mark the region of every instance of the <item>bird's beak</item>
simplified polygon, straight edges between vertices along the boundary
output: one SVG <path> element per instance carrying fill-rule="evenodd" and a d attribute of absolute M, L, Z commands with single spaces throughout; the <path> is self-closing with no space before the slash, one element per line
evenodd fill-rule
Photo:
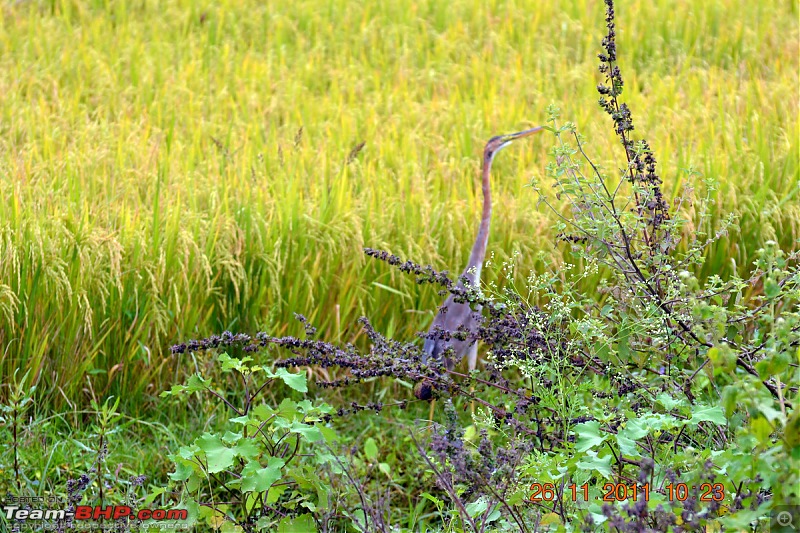
<path fill-rule="evenodd" d="M 532 134 L 544 129 L 543 125 L 516 133 L 508 134 L 504 140 L 508 142 L 521 138 L 526 137 Z"/>

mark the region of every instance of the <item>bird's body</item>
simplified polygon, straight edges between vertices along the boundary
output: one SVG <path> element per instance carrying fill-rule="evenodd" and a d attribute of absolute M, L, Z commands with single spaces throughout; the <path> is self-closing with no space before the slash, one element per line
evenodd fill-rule
<path fill-rule="evenodd" d="M 471 285 L 476 286 L 480 283 L 480 275 L 487 248 L 490 229 L 492 207 L 490 183 L 491 166 L 496 153 L 514 140 L 524 137 L 543 129 L 541 126 L 513 134 L 497 136 L 489 140 L 484 150 L 482 169 L 483 210 L 478 232 L 468 263 L 462 275 Z M 467 332 L 474 334 L 477 330 L 481 310 L 478 305 L 473 310 L 468 303 L 456 303 L 453 293 L 447 298 L 434 319 L 430 329 L 429 335 L 441 330 L 453 333 L 464 327 Z M 477 359 L 477 343 L 472 339 L 460 340 L 452 339 L 448 341 L 437 338 L 426 338 L 423 349 L 423 362 L 433 359 L 444 359 L 445 365 L 449 371 L 466 355 L 470 371 L 476 367 Z M 445 356 L 448 348 L 452 348 L 454 357 Z M 464 284 L 459 279 L 458 286 L 464 289 Z"/>
<path fill-rule="evenodd" d="M 466 355 L 470 370 L 475 368 L 477 360 L 477 343 L 471 339 L 461 340 L 452 339 L 449 341 L 427 338 L 424 344 L 423 351 L 425 355 L 425 362 L 429 359 L 439 359 L 444 357 L 444 353 L 449 346 L 453 348 L 455 359 L 445 358 L 445 364 L 448 370 L 452 370 L 456 362 L 461 360 Z M 444 313 L 440 311 L 435 317 L 431 327 L 431 333 L 439 329 L 455 332 L 459 326 L 454 329 L 448 328 L 448 323 L 457 322 L 465 327 L 468 332 L 476 332 L 478 324 L 478 316 L 482 310 L 479 305 L 473 311 L 468 303 L 455 303 L 452 293 L 445 301 L 441 308 L 448 310 Z M 453 316 L 459 317 L 453 321 Z"/>

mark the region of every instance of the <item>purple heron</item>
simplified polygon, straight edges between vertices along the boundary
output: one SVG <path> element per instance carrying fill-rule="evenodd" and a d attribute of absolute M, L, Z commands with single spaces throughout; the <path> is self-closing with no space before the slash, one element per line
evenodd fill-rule
<path fill-rule="evenodd" d="M 490 184 L 490 174 L 493 160 L 497 153 L 513 141 L 530 135 L 544 128 L 541 126 L 515 133 L 492 137 L 485 146 L 482 165 L 482 177 L 483 209 L 477 236 L 472 248 L 467 265 L 462 275 L 473 287 L 479 284 L 481 271 L 485 256 L 489 237 L 492 207 Z M 439 339 L 429 338 L 424 341 L 423 354 L 423 364 L 432 359 L 444 358 L 445 366 L 449 371 L 466 356 L 469 370 L 474 370 L 477 362 L 477 342 L 471 339 L 461 340 L 452 339 L 448 341 Z M 473 311 L 468 303 L 457 303 L 452 293 L 442 305 L 431 326 L 428 334 L 434 334 L 438 329 L 453 333 L 463 326 L 473 334 L 477 329 L 480 307 Z M 447 348 L 452 348 L 453 358 L 448 357 Z M 463 282 L 459 279 L 458 287 L 464 288 Z"/>

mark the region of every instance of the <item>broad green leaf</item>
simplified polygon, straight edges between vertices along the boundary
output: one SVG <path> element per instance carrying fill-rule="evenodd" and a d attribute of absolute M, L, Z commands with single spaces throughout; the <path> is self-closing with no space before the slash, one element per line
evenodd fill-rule
<path fill-rule="evenodd" d="M 280 499 L 284 493 L 288 490 L 288 486 L 281 484 L 270 488 L 267 495 L 266 502 L 268 504 L 274 503 Z"/>
<path fill-rule="evenodd" d="M 317 497 L 317 508 L 322 509 L 327 509 L 329 506 L 329 491 L 327 487 L 320 484 L 316 487 Z"/>
<path fill-rule="evenodd" d="M 309 489 L 313 487 L 315 482 L 319 479 L 317 472 L 313 472 L 304 466 L 298 466 L 293 469 L 291 473 L 294 480 L 297 486 L 303 489 Z"/>
<path fill-rule="evenodd" d="M 231 422 L 238 424 L 246 425 L 247 424 L 251 421 L 251 419 L 250 415 L 244 415 L 240 417 L 235 417 L 230 419 Z"/>
<path fill-rule="evenodd" d="M 182 502 L 170 508 L 180 510 L 185 509 L 187 512 L 187 518 L 184 520 L 177 520 L 171 523 L 175 525 L 194 526 L 198 519 L 200 512 L 200 506 L 196 501 L 189 499 Z M 189 526 L 184 528 L 189 530 Z"/>
<path fill-rule="evenodd" d="M 367 524 L 369 523 L 367 519 L 365 511 L 362 509 L 355 509 L 352 513 L 351 525 L 355 530 L 361 532 L 365 532 L 361 528 L 360 524 Z"/>
<path fill-rule="evenodd" d="M 157 487 L 148 493 L 144 500 L 144 505 L 149 506 L 157 498 L 166 492 L 167 488 L 165 487 Z"/>
<path fill-rule="evenodd" d="M 179 456 L 184 459 L 189 460 L 194 460 L 195 456 L 201 449 L 194 443 L 188 446 L 183 446 L 179 448 Z"/>
<path fill-rule="evenodd" d="M 750 419 L 750 429 L 759 441 L 763 444 L 771 445 L 771 440 L 770 436 L 773 430 L 773 429 L 768 420 L 761 416 L 757 416 Z"/>
<path fill-rule="evenodd" d="M 175 462 L 175 472 L 169 474 L 169 478 L 174 481 L 186 481 L 193 474 L 194 470 L 191 465 L 180 462 Z"/>
<path fill-rule="evenodd" d="M 201 450 L 205 453 L 208 463 L 207 465 L 209 473 L 215 473 L 226 469 L 232 466 L 235 455 L 232 449 L 226 447 L 218 436 L 207 433 L 205 433 L 195 441 Z"/>
<path fill-rule="evenodd" d="M 279 524 L 277 529 L 277 533 L 316 533 L 318 530 L 311 514 L 305 514 L 292 518 L 288 517 L 284 518 Z"/>
<path fill-rule="evenodd" d="M 185 487 L 189 494 L 195 493 L 199 488 L 205 481 L 205 475 L 201 477 L 200 475 L 194 474 L 186 481 Z"/>
<path fill-rule="evenodd" d="M 474 502 L 469 503 L 465 507 L 467 512 L 470 517 L 475 518 L 479 516 L 488 509 L 488 505 L 484 498 L 480 498 Z"/>
<path fill-rule="evenodd" d="M 601 444 L 608 438 L 608 435 L 601 435 L 599 429 L 600 423 L 597 421 L 591 421 L 576 425 L 573 429 L 576 435 L 576 451 L 580 452 L 584 452 Z"/>
<path fill-rule="evenodd" d="M 318 428 L 325 439 L 327 443 L 331 443 L 337 440 L 337 435 L 335 431 L 331 428 L 324 426 L 318 426 Z"/>
<path fill-rule="evenodd" d="M 760 396 L 754 402 L 755 406 L 758 410 L 768 421 L 773 422 L 779 420 L 782 424 L 785 418 L 781 410 L 775 408 L 774 401 L 771 397 Z"/>
<path fill-rule="evenodd" d="M 243 529 L 241 526 L 234 523 L 226 520 L 227 521 L 222 522 L 219 528 L 220 533 L 243 533 Z"/>
<path fill-rule="evenodd" d="M 463 440 L 466 441 L 471 442 L 475 441 L 479 434 L 475 424 L 471 424 L 465 428 L 464 433 Z"/>
<path fill-rule="evenodd" d="M 198 519 L 206 521 L 209 524 L 219 524 L 221 521 L 217 511 L 209 506 L 200 506 L 198 510 Z"/>
<path fill-rule="evenodd" d="M 635 442 L 635 441 L 622 435 L 623 434 L 617 434 L 616 439 L 622 454 L 631 457 L 640 457 L 641 455 Z"/>
<path fill-rule="evenodd" d="M 660 403 L 668 411 L 670 411 L 685 404 L 682 400 L 677 400 L 665 392 L 663 392 L 656 397 L 656 402 Z"/>
<path fill-rule="evenodd" d="M 241 439 L 236 445 L 231 448 L 236 455 L 237 456 L 247 460 L 251 460 L 256 458 L 264 451 L 254 439 Z"/>
<path fill-rule="evenodd" d="M 191 393 L 206 390 L 210 384 L 198 374 L 193 374 L 188 380 L 186 385 L 174 385 L 169 391 L 165 391 L 160 394 L 161 397 L 166 397 L 172 395 L 178 395 Z"/>
<path fill-rule="evenodd" d="M 598 472 L 605 478 L 610 478 L 612 473 L 611 462 L 614 456 L 610 455 L 603 458 L 598 457 L 596 452 L 590 450 L 586 452 L 586 456 L 577 463 L 578 468 L 586 470 L 593 470 Z"/>
<path fill-rule="evenodd" d="M 758 521 L 759 519 L 769 515 L 771 504 L 770 500 L 760 505 L 758 509 L 754 510 L 750 510 L 746 509 L 737 511 L 733 514 L 723 517 L 717 519 L 722 524 L 726 531 L 750 531 L 752 523 Z"/>
<path fill-rule="evenodd" d="M 370 461 L 375 462 L 378 456 L 378 448 L 375 439 L 370 436 L 366 441 L 364 445 L 364 452 L 366 456 Z"/>
<path fill-rule="evenodd" d="M 273 483 L 282 477 L 282 467 L 286 464 L 283 459 L 275 457 L 270 457 L 267 466 L 263 467 L 256 461 L 249 462 L 242 470 L 241 485 L 243 491 L 250 492 L 263 492 L 269 489 Z"/>
<path fill-rule="evenodd" d="M 443 508 L 444 502 L 429 493 L 426 492 L 421 494 L 421 496 L 427 499 L 435 504 L 438 510 Z"/>
<path fill-rule="evenodd" d="M 636 420 L 642 424 L 642 427 L 647 428 L 648 432 L 652 432 L 654 430 L 666 430 L 683 425 L 683 421 L 676 418 L 672 414 L 649 413 Z"/>
<path fill-rule="evenodd" d="M 221 364 L 221 368 L 223 371 L 236 370 L 240 372 L 244 371 L 243 361 L 235 358 L 230 357 L 227 353 L 222 353 L 218 355 L 218 360 Z"/>
<path fill-rule="evenodd" d="M 298 408 L 298 404 L 289 398 L 284 398 L 281 402 L 278 408 L 278 411 L 280 414 L 288 419 L 298 418 L 301 414 Z"/>
<path fill-rule="evenodd" d="M 755 368 L 758 374 L 759 378 L 763 381 L 769 379 L 770 369 L 770 363 L 768 359 L 764 359 L 766 360 L 762 360 L 755 364 Z"/>
<path fill-rule="evenodd" d="M 170 390 L 161 392 L 159 396 L 162 398 L 165 398 L 169 396 L 176 396 L 185 393 L 187 387 L 183 385 L 173 385 Z"/>
<path fill-rule="evenodd" d="M 245 509 L 249 514 L 255 506 L 259 501 L 261 493 L 251 492 L 246 495 L 245 504 Z"/>
<path fill-rule="evenodd" d="M 562 523 L 561 519 L 558 514 L 551 512 L 542 515 L 540 522 L 540 525 L 545 526 L 545 527 L 550 526 L 561 525 Z"/>
<path fill-rule="evenodd" d="M 720 358 L 720 351 L 718 347 L 713 347 L 708 350 L 706 355 L 709 360 L 715 367 L 720 366 L 721 363 Z"/>
<path fill-rule="evenodd" d="M 641 419 L 629 419 L 623 429 L 619 431 L 619 435 L 625 438 L 636 440 L 643 438 L 648 434 L 650 430 Z"/>
<path fill-rule="evenodd" d="M 729 385 L 724 388 L 721 395 L 722 406 L 724 407 L 726 415 L 729 417 L 733 415 L 738 405 L 739 398 L 741 393 L 739 387 L 735 385 Z"/>
<path fill-rule="evenodd" d="M 286 385 L 295 390 L 302 393 L 307 393 L 307 384 L 306 375 L 303 373 L 293 374 L 289 372 L 284 368 L 278 368 L 275 375 L 283 380 Z"/>
<path fill-rule="evenodd" d="M 206 389 L 210 386 L 210 382 L 206 380 L 198 374 L 194 374 L 187 380 L 187 392 L 196 392 L 201 391 Z"/>
<path fill-rule="evenodd" d="M 306 439 L 311 442 L 316 442 L 323 439 L 322 435 L 318 428 L 310 425 L 295 421 L 292 424 L 290 430 L 291 432 L 300 434 Z"/>
<path fill-rule="evenodd" d="M 787 448 L 798 449 L 800 446 L 800 410 L 796 407 L 792 409 L 792 413 L 789 417 L 786 425 L 784 429 L 784 446 Z"/>
<path fill-rule="evenodd" d="M 222 441 L 227 445 L 232 445 L 239 441 L 242 437 L 242 433 L 234 433 L 230 431 L 226 431 L 226 433 L 222 437 Z"/>
<path fill-rule="evenodd" d="M 608 361 L 611 352 L 608 344 L 604 343 L 601 345 L 596 347 L 596 354 L 603 362 Z"/>
<path fill-rule="evenodd" d="M 699 405 L 692 409 L 692 417 L 687 423 L 692 426 L 696 426 L 700 421 L 706 421 L 722 425 L 726 424 L 725 414 L 719 406 L 703 406 Z"/>

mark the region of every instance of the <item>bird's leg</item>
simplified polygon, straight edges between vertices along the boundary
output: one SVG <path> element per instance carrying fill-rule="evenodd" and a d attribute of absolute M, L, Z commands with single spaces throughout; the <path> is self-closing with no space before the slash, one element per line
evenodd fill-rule
<path fill-rule="evenodd" d="M 478 344 L 476 340 L 468 349 L 466 355 L 466 359 L 468 364 L 468 368 L 470 372 L 476 368 L 477 364 Z"/>
<path fill-rule="evenodd" d="M 469 349 L 466 357 L 468 365 L 469 373 L 476 369 L 477 362 L 477 358 L 478 346 L 476 341 Z M 470 408 L 473 419 L 475 414 L 475 406 L 474 395 L 475 389 L 474 384 L 471 384 L 470 390 L 471 398 Z"/>

